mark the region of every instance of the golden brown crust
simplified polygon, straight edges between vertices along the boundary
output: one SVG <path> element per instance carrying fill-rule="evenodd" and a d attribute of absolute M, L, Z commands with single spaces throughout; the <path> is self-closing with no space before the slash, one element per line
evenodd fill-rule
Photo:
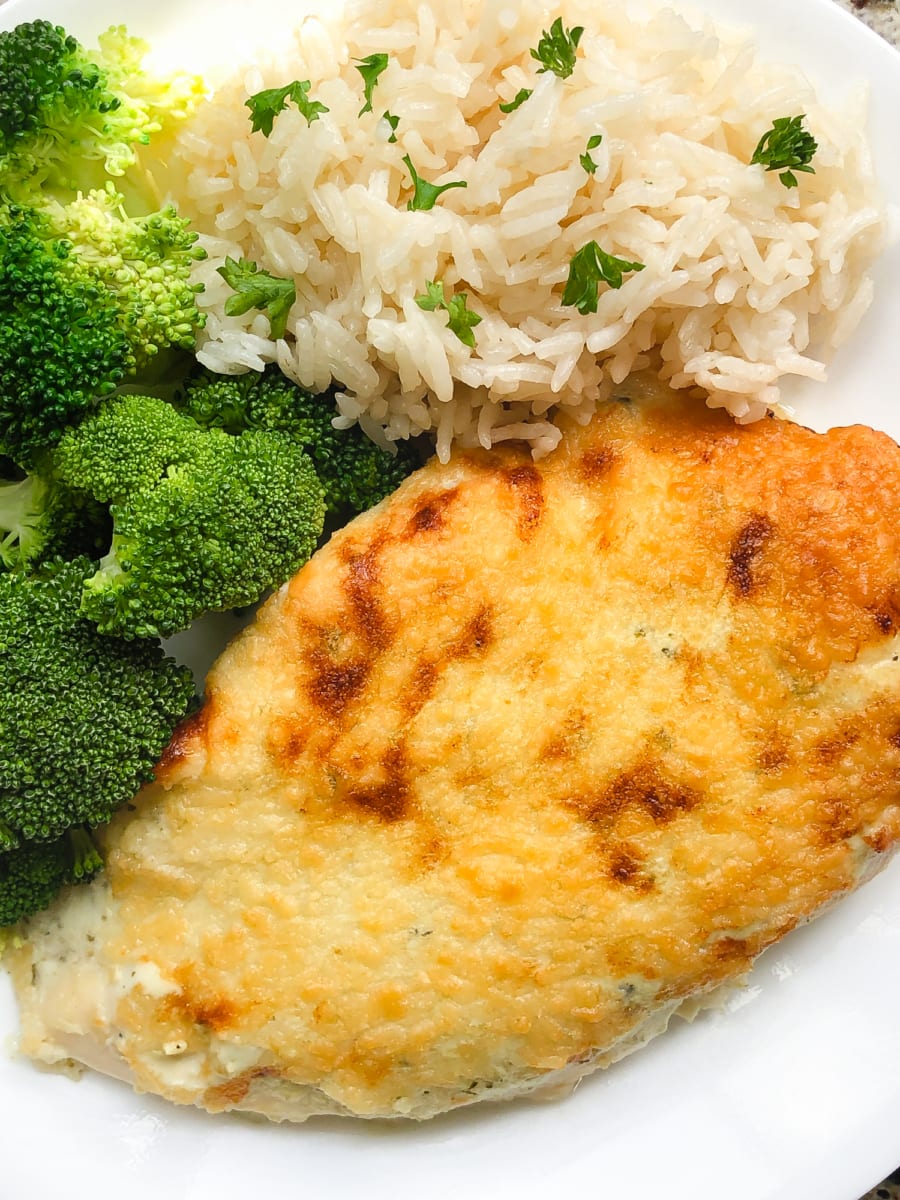
<path fill-rule="evenodd" d="M 212 671 L 206 709 L 180 730 L 136 812 L 110 828 L 108 872 L 121 925 L 105 950 L 111 962 L 151 961 L 175 990 L 162 996 L 134 989 L 114 1014 L 124 1057 L 141 1086 L 217 1108 L 252 1103 L 261 1079 L 318 1090 L 326 1107 L 390 1116 L 440 1095 L 442 1107 L 471 1101 L 487 1081 L 501 1089 L 592 1058 L 637 1032 L 658 1007 L 735 977 L 769 944 L 856 884 L 900 834 L 900 670 L 897 665 L 900 451 L 888 438 L 861 427 L 820 435 L 772 420 L 739 430 L 726 417 L 669 399 L 665 405 L 613 403 L 587 428 L 570 428 L 558 452 L 536 464 L 513 448 L 426 466 L 388 502 L 342 531 L 266 607 Z M 209 1064 L 224 1045 L 256 1048 L 259 1060 L 233 1068 L 211 1066 L 191 1089 L 167 1083 L 158 1047 L 177 1042 Z"/>

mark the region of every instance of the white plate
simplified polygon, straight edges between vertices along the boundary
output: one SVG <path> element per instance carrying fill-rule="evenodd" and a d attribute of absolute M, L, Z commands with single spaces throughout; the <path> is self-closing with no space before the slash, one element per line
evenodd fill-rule
<path fill-rule="evenodd" d="M 274 1126 L 173 1108 L 96 1075 L 75 1083 L 0 1055 L 0 1194 L 5 1200 L 126 1197 L 130 1200 L 241 1200 L 255 1194 L 335 1200 L 433 1200 L 514 1196 L 519 1200 L 590 1196 L 613 1200 L 652 1194 L 675 1200 L 853 1200 L 900 1164 L 900 1019 L 900 862 L 809 928 L 798 931 L 760 959 L 748 987 L 725 1012 L 707 1013 L 690 1025 L 679 1023 L 641 1053 L 585 1081 L 573 1096 L 560 1103 L 483 1106 L 420 1126 L 318 1121 L 300 1127 Z M 896 137 L 900 98 L 900 57 L 830 0 L 691 0 L 724 22 L 754 25 L 765 54 L 799 63 L 826 95 L 836 96 L 861 78 L 871 84 L 871 132 L 879 171 L 888 199 L 900 205 L 900 165 Z M 0 10 L 0 25 L 47 16 L 88 40 L 111 22 L 203 50 L 217 37 L 215 55 L 227 60 L 249 30 L 260 29 L 260 0 L 79 0 L 9 0 Z M 828 389 L 814 388 L 819 424 L 865 421 L 900 437 L 900 398 L 896 353 L 900 322 L 900 245 L 879 264 L 877 302 L 850 346 L 838 357 Z M 6 977 L 0 979 L 0 1036 L 12 1042 L 17 1019 Z M 795 388 L 790 397 L 805 409 L 810 398 Z"/>

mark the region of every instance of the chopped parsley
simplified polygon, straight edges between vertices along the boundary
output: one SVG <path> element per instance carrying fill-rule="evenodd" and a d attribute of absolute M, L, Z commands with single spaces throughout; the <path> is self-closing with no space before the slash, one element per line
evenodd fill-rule
<path fill-rule="evenodd" d="M 506 103 L 500 102 L 499 107 L 503 113 L 510 113 L 514 111 L 524 103 L 532 94 L 533 89 L 521 88 L 516 94 L 512 101 Z"/>
<path fill-rule="evenodd" d="M 751 165 L 760 163 L 767 171 L 780 170 L 779 179 L 786 188 L 794 188 L 799 185 L 794 171 L 814 173 L 815 169 L 809 164 L 818 147 L 816 139 L 801 126 L 805 113 L 795 117 L 775 119 L 771 128 L 761 138 L 750 161 Z"/>
<path fill-rule="evenodd" d="M 474 350 L 476 344 L 474 332 L 474 327 L 481 323 L 483 317 L 467 308 L 467 293 L 463 292 L 458 293 L 448 300 L 444 296 L 443 282 L 428 281 L 426 285 L 426 293 L 415 297 L 416 302 L 424 311 L 433 311 L 441 309 L 448 313 L 448 327 L 462 343 Z"/>
<path fill-rule="evenodd" d="M 218 272 L 236 294 L 226 301 L 224 309 L 226 315 L 240 315 L 252 308 L 266 311 L 269 318 L 271 336 L 276 339 L 284 336 L 289 312 L 296 298 L 295 280 L 275 277 L 265 270 L 258 269 L 257 263 L 242 259 L 237 260 L 227 257 L 223 266 L 217 268 Z"/>
<path fill-rule="evenodd" d="M 618 289 L 622 286 L 624 273 L 644 270 L 646 265 L 618 258 L 603 251 L 596 241 L 591 240 L 570 259 L 569 272 L 562 299 L 563 304 L 577 307 L 582 314 L 595 313 L 598 306 L 599 284 L 604 281 L 612 289 Z"/>
<path fill-rule="evenodd" d="M 397 142 L 396 131 L 400 120 L 399 116 L 393 114 L 386 110 L 382 115 L 382 120 L 386 121 L 390 128 L 391 132 L 387 140 L 392 144 Z"/>
<path fill-rule="evenodd" d="M 439 197 L 443 192 L 452 188 L 465 188 L 468 184 L 464 181 L 455 181 L 442 185 L 434 185 L 422 179 L 415 170 L 409 155 L 405 155 L 402 160 L 406 165 L 411 175 L 414 187 L 414 196 L 407 202 L 407 209 L 411 211 L 430 211 Z"/>
<path fill-rule="evenodd" d="M 309 125 L 323 113 L 330 110 L 320 102 L 308 99 L 308 93 L 311 85 L 309 80 L 291 82 L 283 87 L 264 90 L 249 97 L 245 103 L 250 110 L 253 132 L 260 131 L 267 137 L 271 134 L 275 119 L 286 107 L 289 100 L 293 101 Z"/>
<path fill-rule="evenodd" d="M 596 170 L 598 165 L 590 155 L 590 151 L 597 148 L 602 143 L 602 134 L 594 134 L 588 139 L 585 153 L 580 155 L 580 162 L 585 171 L 589 174 L 593 175 Z"/>
<path fill-rule="evenodd" d="M 542 64 L 537 73 L 551 71 L 564 80 L 573 74 L 577 48 L 584 30 L 580 25 L 567 30 L 563 27 L 562 19 L 558 17 L 552 24 L 549 31 L 544 30 L 538 44 L 537 48 L 530 51 L 532 57 Z"/>
<path fill-rule="evenodd" d="M 388 65 L 388 55 L 384 53 L 374 53 L 364 58 L 355 61 L 354 66 L 361 75 L 364 83 L 365 105 L 359 110 L 358 117 L 367 112 L 372 111 L 372 94 L 378 79 Z"/>

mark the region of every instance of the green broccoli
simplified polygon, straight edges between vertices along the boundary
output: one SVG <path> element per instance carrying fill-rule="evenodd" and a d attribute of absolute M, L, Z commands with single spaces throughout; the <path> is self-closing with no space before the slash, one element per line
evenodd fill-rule
<path fill-rule="evenodd" d="M 187 222 L 169 205 L 158 211 L 153 185 L 136 166 L 138 148 L 169 120 L 185 115 L 200 91 L 198 79 L 157 81 L 141 71 L 146 46 L 117 26 L 102 37 L 98 51 L 89 54 L 75 39 L 47 21 L 34 21 L 0 33 L 0 452 L 27 468 L 104 395 L 154 362 L 161 351 L 190 351 L 204 319 L 196 305 L 198 286 L 190 281 L 194 264 L 205 256 Z"/>
<path fill-rule="evenodd" d="M 35 473 L 16 479 L 0 479 L 0 566 L 8 570 L 28 570 L 47 560 L 58 557 L 70 559 L 82 555 L 98 557 L 109 543 L 110 523 L 107 511 L 88 497 L 73 493 L 58 483 L 52 475 Z"/>
<path fill-rule="evenodd" d="M 189 671 L 165 656 L 157 641 L 129 642 L 102 636 L 79 612 L 84 581 L 95 565 L 82 557 L 68 563 L 54 562 L 32 572 L 0 572 L 0 910 L 5 912 L 16 896 L 41 900 L 53 883 L 67 877 L 60 867 L 62 843 L 53 850 L 34 850 L 34 844 L 56 844 L 63 835 L 84 826 L 92 829 L 105 822 L 152 777 L 155 764 L 176 723 L 191 709 L 195 685 Z M 79 834 L 64 853 L 78 847 L 76 858 L 66 858 L 68 875 L 91 873 L 97 866 L 84 838 Z M 24 881 L 33 879 L 31 891 Z"/>
<path fill-rule="evenodd" d="M 9 570 L 42 560 L 48 548 L 74 519 L 74 514 L 66 496 L 50 481 L 40 475 L 31 475 L 17 481 L 0 481 L 0 563 Z"/>
<path fill-rule="evenodd" d="M 0 930 L 48 906 L 62 886 L 90 881 L 104 865 L 89 831 L 84 826 L 69 830 L 59 838 L 50 842 L 28 842 L 17 848 L 0 854 Z"/>
<path fill-rule="evenodd" d="M 45 20 L 36 20 L 0 33 L 0 185 L 8 197 L 26 184 L 30 196 L 49 185 L 73 194 L 100 186 L 105 176 L 120 176 L 136 161 L 136 147 L 146 143 L 169 120 L 186 114 L 202 91 L 199 79 L 182 77 L 159 81 L 146 76 L 141 65 L 148 45 L 128 35 L 123 26 L 111 28 L 99 39 L 97 51 L 89 52 L 62 28 Z"/>
<path fill-rule="evenodd" d="M 324 487 L 327 507 L 332 512 L 360 512 L 372 507 L 397 487 L 422 461 L 414 444 L 402 443 L 395 454 L 376 445 L 359 426 L 340 431 L 331 423 L 336 414 L 332 393 L 314 395 L 293 382 L 274 364 L 262 371 L 233 376 L 216 374 L 204 369 L 194 373 L 174 399 L 175 404 L 205 428 L 219 427 L 234 435 L 247 430 L 280 431 L 305 448 Z"/>
<path fill-rule="evenodd" d="M 0 449 L 23 466 L 29 466 L 96 402 L 168 347 L 190 349 L 203 319 L 196 305 L 198 285 L 191 283 L 191 269 L 203 253 L 187 223 L 169 208 L 145 217 L 127 217 L 121 208 L 121 196 L 111 187 L 79 197 L 65 205 L 47 199 L 39 206 L 0 205 Z"/>
<path fill-rule="evenodd" d="M 324 494 L 308 454 L 287 436 L 273 431 L 253 430 L 235 437 L 218 428 L 205 429 L 158 397 L 130 394 L 114 396 L 64 435 L 53 456 L 57 476 L 66 487 L 108 504 L 113 522 L 112 544 L 97 570 L 85 583 L 80 611 L 104 633 L 130 638 L 167 636 L 187 627 L 201 613 L 251 605 L 268 589 L 288 579 L 312 553 L 324 526 Z"/>

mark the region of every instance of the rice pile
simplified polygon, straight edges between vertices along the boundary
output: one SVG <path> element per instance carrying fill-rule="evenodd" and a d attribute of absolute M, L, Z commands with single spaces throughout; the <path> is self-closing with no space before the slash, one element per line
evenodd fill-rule
<path fill-rule="evenodd" d="M 332 19 L 308 18 L 286 43 L 239 70 L 180 133 L 171 164 L 184 183 L 177 200 L 203 233 L 209 259 L 198 267 L 208 321 L 198 356 L 215 370 L 235 374 L 276 360 L 287 374 L 313 390 L 339 384 L 337 425 L 358 423 L 382 443 L 429 431 L 443 459 L 453 446 L 525 438 L 540 456 L 559 441 L 555 418 L 563 410 L 584 421 L 630 372 L 655 363 L 675 388 L 698 387 L 742 422 L 779 410 L 779 378 L 791 373 L 823 379 L 828 355 L 851 333 L 873 295 L 866 272 L 884 239 L 884 215 L 864 138 L 864 96 L 858 95 L 840 113 L 824 108 L 797 70 L 758 62 L 751 41 L 732 31 L 693 27 L 670 9 L 634 16 L 635 6 L 564 1 L 552 10 L 528 0 L 365 0 Z M 216 272 L 227 257 L 251 260 L 275 276 L 296 277 L 297 296 L 284 339 L 272 341 L 266 314 L 224 315 L 232 291 Z M 792 190 L 749 159 L 774 118 L 800 115 L 819 144 L 810 173 Z M 561 304 L 571 257 L 591 239 L 615 257 L 644 264 L 616 289 L 601 284 L 596 314 Z M 270 137 L 252 131 L 247 96 L 295 80 L 310 80 L 309 96 L 329 109 L 310 124 L 291 102 L 276 119 Z M 566 28 L 584 26 L 572 77 L 541 71 L 530 51 L 558 15 Z M 429 281 L 441 281 L 447 298 L 466 292 L 468 307 L 481 317 L 471 349 L 449 328 L 446 311 L 425 311 L 416 302 Z M 413 189 L 406 154 L 421 177 L 436 185 L 463 179 L 467 186 L 444 191 L 431 211 L 407 211 Z M 364 114 L 363 79 L 353 63 L 379 51 L 390 55 Z M 602 135 L 591 174 L 580 159 L 595 134 Z M 499 109 L 525 87 L 531 98 L 507 115 Z M 385 111 L 399 118 L 393 143 Z"/>

